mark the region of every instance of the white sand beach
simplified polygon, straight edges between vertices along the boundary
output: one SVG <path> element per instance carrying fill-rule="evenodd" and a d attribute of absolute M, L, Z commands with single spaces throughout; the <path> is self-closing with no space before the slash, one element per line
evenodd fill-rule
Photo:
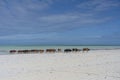
<path fill-rule="evenodd" d="M 77 53 L 57 53 L 51 54 L 47 53 L 41 54 L 22 54 L 4 55 L 0 55 L 0 80 L 120 80 L 120 50 L 98 50 L 94 51 L 90 51 L 87 53 L 81 53 L 83 52 Z"/>

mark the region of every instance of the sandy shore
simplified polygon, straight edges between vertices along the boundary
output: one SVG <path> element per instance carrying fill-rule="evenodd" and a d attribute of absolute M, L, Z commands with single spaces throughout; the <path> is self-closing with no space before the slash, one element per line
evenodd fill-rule
<path fill-rule="evenodd" d="M 0 55 L 0 80 L 120 80 L 120 50 L 99 50 L 97 51 L 91 51 L 87 53 L 62 53 L 48 54 L 50 53 L 44 54 L 24 54 L 6 55 Z"/>

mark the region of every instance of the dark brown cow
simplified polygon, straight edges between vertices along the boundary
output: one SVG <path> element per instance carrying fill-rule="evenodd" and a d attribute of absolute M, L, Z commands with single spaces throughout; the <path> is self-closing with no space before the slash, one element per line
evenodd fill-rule
<path fill-rule="evenodd" d="M 44 53 L 44 50 L 39 50 L 40 53 Z"/>
<path fill-rule="evenodd" d="M 46 52 L 55 53 L 56 51 L 56 49 L 46 49 Z"/>
<path fill-rule="evenodd" d="M 87 48 L 83 48 L 83 52 L 87 51 L 85 52 L 87 52 L 91 49 Z"/>
<path fill-rule="evenodd" d="M 23 50 L 18 50 L 17 52 L 19 53 L 23 53 Z"/>
<path fill-rule="evenodd" d="M 23 53 L 29 53 L 31 51 L 27 50 L 23 50 L 22 49 Z"/>
<path fill-rule="evenodd" d="M 35 53 L 39 53 L 41 51 L 37 50 L 33 49 L 35 50 L 30 50 L 30 52 Z"/>
<path fill-rule="evenodd" d="M 16 53 L 18 51 L 14 50 L 10 50 L 9 52 L 12 53 Z"/>

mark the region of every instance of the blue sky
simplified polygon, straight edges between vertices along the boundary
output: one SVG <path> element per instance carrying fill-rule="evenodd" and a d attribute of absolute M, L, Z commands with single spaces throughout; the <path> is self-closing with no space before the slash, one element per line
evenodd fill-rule
<path fill-rule="evenodd" d="M 120 0 L 0 0 L 0 45 L 45 45 L 49 44 L 52 45 L 60 44 L 63 45 L 120 45 Z"/>

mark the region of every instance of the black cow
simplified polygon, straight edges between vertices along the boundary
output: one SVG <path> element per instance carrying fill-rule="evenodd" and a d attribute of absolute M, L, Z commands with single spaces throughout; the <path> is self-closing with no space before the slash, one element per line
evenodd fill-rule
<path fill-rule="evenodd" d="M 71 52 L 73 50 L 69 49 L 65 49 L 64 52 Z"/>
<path fill-rule="evenodd" d="M 74 48 L 73 47 L 72 51 L 75 52 L 82 51 L 80 49 Z"/>
<path fill-rule="evenodd" d="M 16 50 L 11 50 L 8 52 L 12 53 L 16 53 Z"/>

